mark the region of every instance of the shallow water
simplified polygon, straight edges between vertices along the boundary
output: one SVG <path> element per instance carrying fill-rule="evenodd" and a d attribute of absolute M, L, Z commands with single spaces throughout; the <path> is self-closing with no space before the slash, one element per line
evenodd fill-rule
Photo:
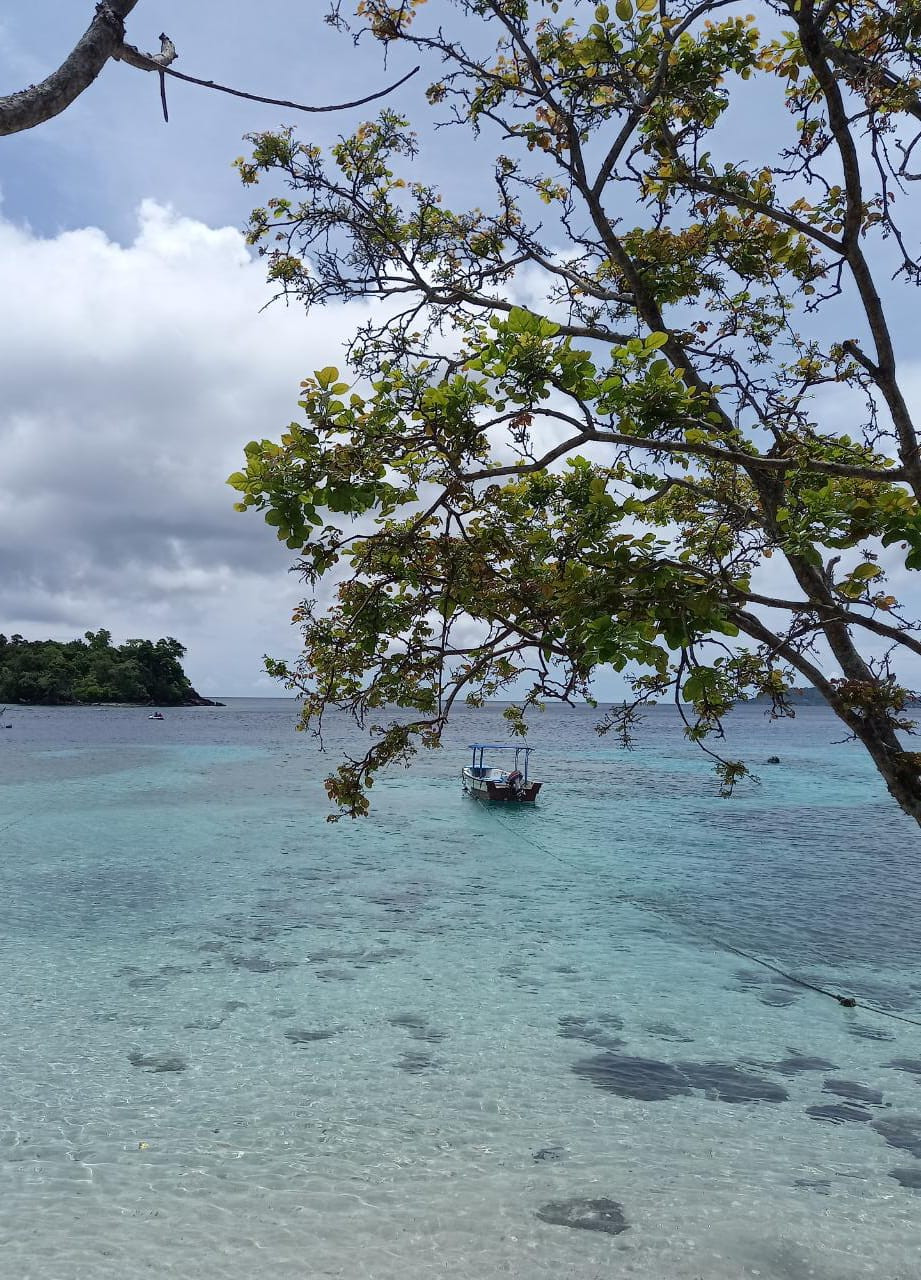
<path fill-rule="evenodd" d="M 765 1280 L 913 1280 L 921 1271 L 921 1028 L 864 1008 L 849 1010 L 726 949 L 748 951 L 814 984 L 903 1017 L 921 1019 L 921 843 L 856 748 L 832 744 L 841 734 L 824 711 L 804 708 L 793 723 L 771 725 L 756 708 L 734 713 L 730 745 L 757 766 L 762 782 L 720 801 L 705 760 L 682 740 L 668 710 L 654 711 L 630 754 L 594 737 L 589 710 L 551 709 L 535 719 L 533 771 L 547 781 L 535 810 L 494 810 L 462 795 L 457 779 L 468 741 L 502 734 L 498 714 L 461 712 L 449 746 L 378 784 L 369 821 L 329 825 L 321 777 L 349 732 L 333 724 L 326 758 L 293 729 L 292 704 L 236 700 L 224 708 L 175 711 L 153 724 L 142 710 L 17 710 L 0 746 L 0 988 L 0 1274 L 36 1280 L 314 1276 L 542 1280 L 727 1280 L 758 1275 Z"/>

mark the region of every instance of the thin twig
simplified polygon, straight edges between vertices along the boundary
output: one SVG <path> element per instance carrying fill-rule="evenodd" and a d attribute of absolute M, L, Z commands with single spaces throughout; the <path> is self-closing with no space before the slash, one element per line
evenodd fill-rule
<path fill-rule="evenodd" d="M 309 106 L 291 101 L 271 98 L 234 89 L 216 82 L 191 76 L 159 64 L 131 46 L 125 45 L 120 53 L 120 59 L 140 69 L 159 71 L 162 81 L 165 76 L 171 76 L 181 80 L 248 100 L 309 113 L 330 113 L 364 105 L 392 93 L 420 71 L 418 66 L 389 86 L 359 99 L 325 106 Z"/>

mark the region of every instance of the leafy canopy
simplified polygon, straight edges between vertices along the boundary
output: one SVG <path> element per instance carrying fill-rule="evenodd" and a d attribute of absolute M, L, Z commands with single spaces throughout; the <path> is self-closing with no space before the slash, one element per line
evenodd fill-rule
<path fill-rule="evenodd" d="M 104 628 L 71 642 L 25 641 L 21 635 L 0 636 L 0 702 L 49 705 L 69 705 L 91 703 L 154 703 L 162 705 L 181 705 L 198 699 L 180 663 L 186 651 L 180 642 L 171 637 L 156 640 L 131 639 L 121 646 L 113 646 L 111 633 Z"/>
<path fill-rule="evenodd" d="M 292 552 L 312 594 L 295 615 L 305 637 L 301 659 L 269 668 L 304 695 L 304 724 L 319 724 L 327 707 L 346 708 L 362 723 L 393 705 L 411 713 L 379 727 L 365 757 L 344 763 L 327 788 L 344 813 L 362 814 L 376 769 L 437 738 L 456 698 L 478 703 L 527 679 L 529 691 L 508 719 L 520 733 L 524 707 L 543 698 L 590 698 L 593 672 L 605 663 L 630 676 L 635 696 L 601 722 L 625 738 L 643 701 L 674 696 L 689 736 L 714 755 L 726 791 L 746 770 L 716 750 L 724 716 L 738 700 L 766 693 L 780 715 L 791 679 L 812 683 L 871 756 L 898 804 L 921 822 L 921 757 L 903 747 L 904 661 L 921 655 L 921 642 L 886 573 L 904 583 L 921 567 L 921 455 L 899 368 L 896 331 L 920 272 L 908 218 L 921 109 L 921 3 L 620 0 L 612 7 L 573 0 L 459 0 L 439 7 L 440 27 L 420 0 L 362 0 L 350 24 L 336 8 L 330 19 L 356 36 L 414 48 L 438 75 L 426 92 L 431 121 L 453 127 L 433 135 L 442 156 L 458 143 L 473 162 L 495 148 L 482 208 L 452 211 L 425 174 L 419 139 L 407 119 L 388 109 L 324 153 L 287 130 L 253 136 L 251 157 L 237 162 L 245 184 L 276 184 L 249 224 L 279 291 L 313 308 L 333 299 L 365 300 L 343 368 L 321 368 L 303 382 L 300 420 L 279 439 L 248 444 L 244 468 L 230 477 L 242 509 L 259 508 Z M 753 127 L 767 119 L 773 147 L 753 161 Z"/>

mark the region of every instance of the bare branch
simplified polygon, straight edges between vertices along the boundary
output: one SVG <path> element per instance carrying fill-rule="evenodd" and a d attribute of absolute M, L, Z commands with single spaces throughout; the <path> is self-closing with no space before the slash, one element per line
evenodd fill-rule
<path fill-rule="evenodd" d="M 113 56 L 139 69 L 149 71 L 156 70 L 162 75 L 169 76 L 186 82 L 247 100 L 286 108 L 306 113 L 331 113 L 361 106 L 389 95 L 419 72 L 418 66 L 387 87 L 360 98 L 340 103 L 320 106 L 306 105 L 287 100 L 272 98 L 238 90 L 221 84 L 182 73 L 158 61 L 157 57 L 143 54 L 132 46 L 124 45 Z"/>
<path fill-rule="evenodd" d="M 165 77 L 169 75 L 181 80 L 240 98 L 308 113 L 331 113 L 363 105 L 390 94 L 418 72 L 418 66 L 386 88 L 356 99 L 337 104 L 314 106 L 253 94 L 175 71 L 169 65 L 177 56 L 175 47 L 166 35 L 161 35 L 160 54 L 146 54 L 125 42 L 125 19 L 137 5 L 138 0 L 101 0 L 89 27 L 59 68 L 39 84 L 0 98 L 0 136 L 12 135 L 40 125 L 66 110 L 95 80 L 110 59 L 122 61 L 138 69 L 157 72 L 160 80 L 164 118 L 168 119 L 165 96 Z"/>
<path fill-rule="evenodd" d="M 852 478 L 896 483 L 905 479 L 903 468 L 882 468 L 864 467 L 812 458 L 790 457 L 769 457 L 761 454 L 740 452 L 704 442 L 690 443 L 654 437 L 642 437 L 604 430 L 582 429 L 578 435 L 553 448 L 535 462 L 527 464 L 512 464 L 465 473 L 461 478 L 465 481 L 499 478 L 508 475 L 518 475 L 540 470 L 557 458 L 586 442 L 610 443 L 643 450 L 649 453 L 673 454 L 695 456 L 774 474 L 797 470 Z M 562 420 L 572 425 L 578 425 L 574 418 L 543 408 L 540 416 Z"/>
<path fill-rule="evenodd" d="M 88 28 L 59 68 L 39 84 L 0 98 L 0 135 L 11 135 L 44 123 L 65 110 L 93 83 L 107 62 L 124 43 L 124 20 L 135 7 L 139 0 L 109 0 L 96 5 L 96 12 Z"/>

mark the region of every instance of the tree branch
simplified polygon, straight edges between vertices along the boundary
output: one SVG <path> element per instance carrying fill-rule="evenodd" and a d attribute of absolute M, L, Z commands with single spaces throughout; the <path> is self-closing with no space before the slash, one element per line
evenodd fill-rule
<path fill-rule="evenodd" d="M 852 132 L 838 79 L 827 62 L 821 34 L 811 22 L 808 15 L 801 12 L 799 16 L 800 41 L 808 64 L 824 96 L 829 129 L 837 147 L 841 163 L 846 199 L 843 222 L 843 240 L 845 255 L 858 291 L 877 354 L 875 369 L 871 374 L 889 409 L 899 442 L 899 454 L 909 483 L 916 498 L 921 502 L 921 451 L 910 412 L 897 380 L 895 351 L 882 302 L 860 242 L 863 219 L 863 196 L 859 153 Z"/>
<path fill-rule="evenodd" d="M 112 56 L 139 69 L 147 71 L 157 70 L 162 76 L 170 76 L 203 87 L 248 100 L 291 109 L 307 113 L 330 113 L 363 105 L 388 95 L 404 84 L 420 70 L 418 66 L 386 88 L 357 99 L 335 104 L 320 106 L 306 105 L 287 100 L 276 99 L 242 91 L 214 82 L 179 72 L 160 62 L 157 57 L 143 54 L 133 46 L 124 45 Z"/>
<path fill-rule="evenodd" d="M 555 447 L 536 461 L 528 464 L 516 464 L 464 473 L 460 478 L 465 481 L 492 479 L 538 471 L 569 450 L 587 442 L 610 443 L 657 453 L 687 455 L 712 459 L 718 462 L 742 466 L 752 471 L 762 470 L 774 474 L 781 474 L 796 469 L 857 479 L 895 483 L 906 479 L 903 468 L 887 469 L 857 466 L 816 459 L 773 457 L 736 451 L 703 442 L 689 443 L 585 428 L 578 435 Z M 577 426 L 576 420 L 559 412 L 543 409 L 540 416 L 562 420 Z"/>
<path fill-rule="evenodd" d="M 740 628 L 753 639 L 767 646 L 772 654 L 782 657 L 812 684 L 840 716 L 851 726 L 841 708 L 841 704 L 833 684 L 825 676 L 821 670 L 793 648 L 781 637 L 769 629 L 762 619 L 742 609 L 733 609 L 731 616 Z"/>
<path fill-rule="evenodd" d="M 856 613 L 851 610 L 841 607 L 834 611 L 839 619 L 849 625 L 857 625 L 904 646 L 921 656 L 921 640 L 916 639 L 908 629 L 901 629 L 889 625 L 876 618 Z M 750 603 L 783 610 L 794 613 L 828 613 L 827 606 L 818 606 L 808 601 L 795 601 L 772 597 L 756 593 L 737 591 L 738 595 Z"/>
<path fill-rule="evenodd" d="M 145 54 L 134 46 L 125 43 L 125 19 L 137 5 L 138 0 L 100 0 L 91 24 L 59 68 L 39 84 L 0 98 L 0 136 L 8 136 L 40 125 L 66 110 L 96 79 L 109 59 L 123 61 L 138 69 L 159 72 L 164 115 L 167 119 L 164 82 L 167 75 L 210 89 L 245 99 L 308 113 L 329 113 L 363 105 L 390 94 L 418 72 L 418 67 L 384 89 L 351 101 L 323 106 L 311 106 L 249 93 L 172 70 L 168 65 L 177 57 L 175 48 L 167 36 L 161 35 L 161 52 L 157 55 Z"/>
<path fill-rule="evenodd" d="M 124 39 L 124 20 L 139 0 L 109 0 L 96 5 L 95 15 L 88 28 L 59 68 L 39 84 L 0 98 L 0 135 L 11 135 L 34 127 L 43 123 L 64 111 L 93 83 L 109 59 L 122 47 Z"/>
<path fill-rule="evenodd" d="M 921 122 L 921 103 L 917 95 L 909 96 L 905 81 L 882 65 L 872 63 L 850 50 L 846 49 L 823 37 L 821 41 L 821 49 L 826 58 L 842 70 L 856 77 L 884 87 L 890 91 L 897 90 L 900 95 L 900 107 L 908 114 Z"/>

